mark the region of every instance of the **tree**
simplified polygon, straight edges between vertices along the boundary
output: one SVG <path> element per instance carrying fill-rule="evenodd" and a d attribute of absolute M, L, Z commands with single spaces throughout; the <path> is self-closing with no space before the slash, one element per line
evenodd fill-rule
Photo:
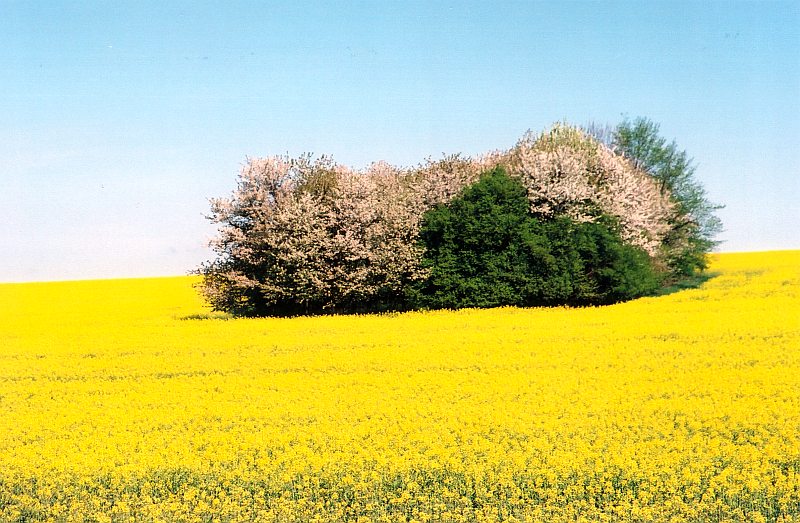
<path fill-rule="evenodd" d="M 385 164 L 373 164 L 365 173 L 356 173 L 324 157 L 314 160 L 309 155 L 295 159 L 276 157 L 248 160 L 240 174 L 237 188 L 230 197 L 212 200 L 211 220 L 219 225 L 219 236 L 211 243 L 218 258 L 197 270 L 203 277 L 200 288 L 214 309 L 241 315 L 273 315 L 390 309 L 400 306 L 406 284 L 424 275 L 419 260 L 421 253 L 416 244 L 419 216 L 399 171 Z"/>
<path fill-rule="evenodd" d="M 659 284 L 645 252 L 622 241 L 611 217 L 599 216 L 592 222 L 576 222 L 565 216 L 537 217 L 532 214 L 526 189 L 519 180 L 509 177 L 501 166 L 482 175 L 480 179 L 447 204 L 440 204 L 425 214 L 420 234 L 424 250 L 423 264 L 430 272 L 428 278 L 413 285 L 409 299 L 415 307 L 446 308 L 610 303 L 652 292 Z"/>
<path fill-rule="evenodd" d="M 690 276 L 707 267 L 706 255 L 719 243 L 713 239 L 722 229 L 721 221 L 714 213 L 722 207 L 709 201 L 705 190 L 695 177 L 696 166 L 685 151 L 679 150 L 675 141 L 669 142 L 659 134 L 660 126 L 646 118 L 639 117 L 633 120 L 626 119 L 616 127 L 613 133 L 612 144 L 618 151 L 632 161 L 635 166 L 650 175 L 657 182 L 661 193 L 667 195 L 674 204 L 669 219 L 669 230 L 662 243 L 668 265 L 672 272 L 680 276 Z"/>
<path fill-rule="evenodd" d="M 567 216 L 579 222 L 593 221 L 600 214 L 612 216 L 616 219 L 623 238 L 627 243 L 642 248 L 654 257 L 658 256 L 661 243 L 670 229 L 669 222 L 672 211 L 668 191 L 661 191 L 653 179 L 616 154 L 608 147 L 588 135 L 579 128 L 558 124 L 548 131 L 537 135 L 527 133 L 507 155 L 509 172 L 520 179 L 527 189 L 532 212 L 542 217 Z"/>

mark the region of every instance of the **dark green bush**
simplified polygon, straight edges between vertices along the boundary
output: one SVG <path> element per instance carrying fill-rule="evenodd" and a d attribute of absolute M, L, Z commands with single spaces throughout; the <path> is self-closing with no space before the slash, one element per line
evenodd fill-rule
<path fill-rule="evenodd" d="M 487 173 L 448 204 L 435 207 L 425 214 L 419 238 L 425 249 L 423 265 L 430 270 L 429 278 L 409 288 L 409 305 L 414 308 L 445 308 L 554 305 L 562 304 L 579 305 L 611 303 L 651 293 L 658 287 L 658 281 L 646 253 L 621 241 L 614 221 L 601 215 L 592 223 L 577 223 L 563 216 L 545 220 L 531 214 L 526 191 L 519 181 L 508 176 L 501 167 Z"/>

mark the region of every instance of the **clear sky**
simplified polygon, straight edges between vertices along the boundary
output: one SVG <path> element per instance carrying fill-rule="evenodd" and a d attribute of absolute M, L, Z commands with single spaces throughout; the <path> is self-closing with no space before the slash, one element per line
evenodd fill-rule
<path fill-rule="evenodd" d="M 386 2 L 170 2 L 35 2 L 5 0 L 0 3 L 0 203 L 3 219 L 0 241 L 0 281 L 17 281 L 183 274 L 212 256 L 206 245 L 215 230 L 204 218 L 210 197 L 229 195 L 245 157 L 308 152 L 332 155 L 338 162 L 359 168 L 379 159 L 405 166 L 447 153 L 474 154 L 511 147 L 526 130 L 542 131 L 556 121 L 615 124 L 625 116 L 648 116 L 697 161 L 697 176 L 713 201 L 725 204 L 722 251 L 800 248 L 800 2 L 502 2 Z"/>

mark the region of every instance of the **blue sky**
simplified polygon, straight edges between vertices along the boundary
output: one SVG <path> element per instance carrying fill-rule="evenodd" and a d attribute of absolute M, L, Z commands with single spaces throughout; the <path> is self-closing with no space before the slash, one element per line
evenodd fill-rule
<path fill-rule="evenodd" d="M 173 2 L 0 2 L 0 205 L 5 217 L 0 240 L 0 281 L 18 281 L 183 274 L 212 256 L 206 245 L 215 230 L 204 218 L 210 197 L 229 195 L 245 157 L 308 152 L 333 155 L 338 162 L 360 168 L 377 159 L 405 166 L 446 153 L 474 154 L 511 147 L 526 130 L 542 131 L 556 121 L 615 124 L 625 116 L 648 116 L 697 161 L 697 176 L 713 200 L 727 206 L 719 213 L 726 227 L 720 251 L 800 248 L 800 2 Z"/>

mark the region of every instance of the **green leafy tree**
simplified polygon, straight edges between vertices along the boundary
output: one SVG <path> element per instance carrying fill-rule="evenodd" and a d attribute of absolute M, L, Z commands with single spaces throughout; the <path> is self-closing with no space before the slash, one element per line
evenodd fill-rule
<path fill-rule="evenodd" d="M 653 293 L 661 286 L 661 277 L 653 268 L 651 259 L 643 249 L 626 243 L 621 240 L 617 220 L 608 216 L 600 216 L 595 222 L 575 223 L 554 223 L 551 227 L 551 243 L 556 241 L 564 245 L 565 255 L 574 259 L 572 277 L 574 281 L 575 295 L 572 302 L 578 304 L 605 304 L 623 301 Z"/>
<path fill-rule="evenodd" d="M 612 134 L 612 145 L 634 163 L 636 167 L 651 175 L 659 184 L 662 193 L 668 194 L 676 204 L 669 221 L 670 229 L 663 241 L 668 267 L 675 276 L 690 276 L 707 267 L 706 256 L 718 243 L 714 238 L 722 229 L 721 221 L 714 213 L 722 207 L 709 201 L 705 190 L 695 177 L 696 166 L 686 152 L 679 149 L 675 142 L 669 142 L 659 134 L 660 126 L 646 118 L 639 117 L 633 120 L 626 119 L 618 125 Z"/>
<path fill-rule="evenodd" d="M 422 265 L 430 272 L 427 279 L 411 286 L 409 297 L 412 306 L 434 308 L 489 307 L 505 305 L 526 306 L 541 305 L 610 303 L 650 293 L 658 287 L 658 281 L 650 265 L 650 259 L 643 250 L 623 243 L 613 219 L 601 215 L 593 222 L 576 222 L 564 216 L 544 218 L 532 215 L 526 190 L 518 180 L 509 176 L 499 167 L 487 173 L 446 205 L 440 205 L 425 213 L 419 237 L 425 249 Z"/>

